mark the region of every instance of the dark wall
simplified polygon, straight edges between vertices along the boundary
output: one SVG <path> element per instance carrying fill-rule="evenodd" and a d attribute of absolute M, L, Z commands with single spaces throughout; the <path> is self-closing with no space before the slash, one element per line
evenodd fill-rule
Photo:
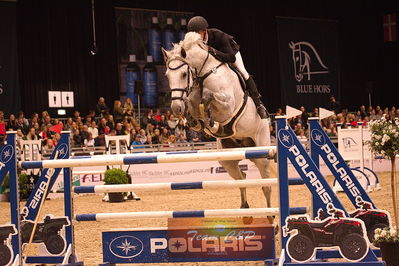
<path fill-rule="evenodd" d="M 396 90 L 399 79 L 398 67 L 399 51 L 397 43 L 383 43 L 382 15 L 386 12 L 390 13 L 399 11 L 398 6 L 386 6 L 379 1 L 363 0 L 342 2 L 306 1 L 285 1 L 277 4 L 272 1 L 259 4 L 255 1 L 236 2 L 203 0 L 199 1 L 172 0 L 166 1 L 96 0 L 96 15 L 98 44 L 100 51 L 97 56 L 89 55 L 90 46 L 92 42 L 90 0 L 31 1 L 23 0 L 18 2 L 18 6 L 20 71 L 23 109 L 29 112 L 47 109 L 47 89 L 75 90 L 77 107 L 84 112 L 93 107 L 99 96 L 105 96 L 110 105 L 118 96 L 115 29 L 113 7 L 118 6 L 165 10 L 190 11 L 207 18 L 211 26 L 219 28 L 234 36 L 241 47 L 241 51 L 248 71 L 253 74 L 266 104 L 272 112 L 281 105 L 279 69 L 275 16 L 285 16 L 333 19 L 339 21 L 339 34 L 341 73 L 341 105 L 355 111 L 360 104 L 368 104 L 368 88 L 372 88 L 372 102 L 384 106 L 398 105 L 392 94 Z"/>
<path fill-rule="evenodd" d="M 91 8 L 91 1 L 83 0 L 49 1 L 18 1 L 18 34 L 20 71 L 23 109 L 28 113 L 36 111 L 48 110 L 47 90 L 75 91 L 75 109 L 81 110 L 85 113 L 90 109 L 94 109 L 98 98 L 102 96 L 108 100 L 108 104 L 112 105 L 112 100 L 118 98 L 118 89 L 115 32 L 112 1 L 96 1 L 96 29 L 99 52 L 95 57 L 89 53 L 93 42 Z"/>

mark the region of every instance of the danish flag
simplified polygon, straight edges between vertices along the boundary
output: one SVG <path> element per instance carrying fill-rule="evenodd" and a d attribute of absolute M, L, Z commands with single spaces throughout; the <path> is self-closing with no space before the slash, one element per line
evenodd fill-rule
<path fill-rule="evenodd" d="M 396 13 L 390 13 L 392 14 L 388 14 L 384 15 L 383 21 L 384 41 L 385 42 L 389 42 L 396 41 L 397 37 L 397 28 L 396 17 Z"/>

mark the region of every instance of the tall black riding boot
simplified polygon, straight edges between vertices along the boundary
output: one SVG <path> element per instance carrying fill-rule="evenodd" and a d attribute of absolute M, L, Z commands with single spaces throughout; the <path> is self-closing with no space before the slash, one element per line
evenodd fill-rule
<path fill-rule="evenodd" d="M 262 102 L 260 98 L 261 96 L 258 91 L 256 84 L 252 77 L 251 76 L 245 81 L 246 83 L 246 88 L 248 91 L 255 104 L 258 113 L 262 120 L 263 119 L 267 119 L 269 116 L 267 111 Z"/>

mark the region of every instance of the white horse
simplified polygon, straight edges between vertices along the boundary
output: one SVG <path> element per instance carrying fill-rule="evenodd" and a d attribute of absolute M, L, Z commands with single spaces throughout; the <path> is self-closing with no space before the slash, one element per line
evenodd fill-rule
<path fill-rule="evenodd" d="M 201 130 L 217 139 L 217 148 L 231 148 L 261 146 L 270 146 L 270 133 L 268 121 L 259 118 L 254 102 L 243 90 L 237 75 L 228 65 L 219 61 L 209 54 L 208 48 L 203 42 L 199 34 L 192 32 L 186 34 L 185 39 L 174 47 L 171 51 L 162 50 L 167 68 L 166 75 L 168 79 L 172 97 L 171 110 L 176 115 L 185 115 L 190 123 L 190 126 L 196 130 Z M 239 167 L 239 161 L 219 161 L 231 177 L 237 180 L 246 179 L 246 174 Z M 270 177 L 270 163 L 267 158 L 251 159 L 259 170 L 261 177 L 266 178 Z M 271 207 L 271 186 L 262 187 L 266 200 L 267 207 Z M 249 208 L 246 193 L 246 188 L 240 188 L 241 196 L 241 208 Z"/>

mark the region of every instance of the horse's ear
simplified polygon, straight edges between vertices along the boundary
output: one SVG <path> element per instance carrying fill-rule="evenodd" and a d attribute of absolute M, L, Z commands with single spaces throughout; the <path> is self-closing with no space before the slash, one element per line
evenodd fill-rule
<path fill-rule="evenodd" d="M 184 48 L 182 46 L 181 51 L 181 56 L 184 58 L 186 58 L 186 52 Z"/>
<path fill-rule="evenodd" d="M 162 51 L 165 63 L 166 63 L 169 57 L 169 52 L 167 51 L 162 47 L 161 46 L 161 51 Z"/>
<path fill-rule="evenodd" d="M 294 45 L 295 46 L 293 42 L 292 41 L 289 43 L 289 47 L 292 49 L 294 49 Z"/>

